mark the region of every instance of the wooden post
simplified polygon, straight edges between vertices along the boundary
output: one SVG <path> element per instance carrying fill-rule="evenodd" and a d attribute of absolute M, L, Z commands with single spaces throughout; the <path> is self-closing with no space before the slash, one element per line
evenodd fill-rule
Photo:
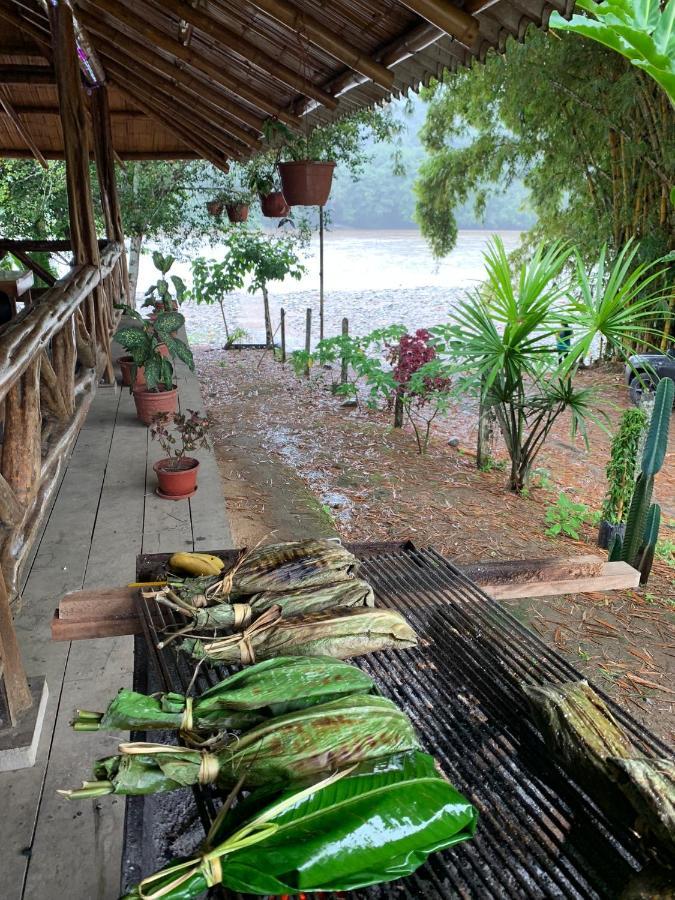
<path fill-rule="evenodd" d="M 32 706 L 32 697 L 22 662 L 9 604 L 9 598 L 2 572 L 0 572 L 0 678 L 4 684 L 9 710 L 10 724 L 15 725 L 18 716 Z"/>
<path fill-rule="evenodd" d="M 348 380 L 348 361 L 343 352 L 341 359 L 341 370 L 340 383 L 344 385 Z M 349 327 L 348 318 L 344 317 L 342 320 L 342 337 L 346 339 L 349 335 Z"/>
<path fill-rule="evenodd" d="M 479 404 L 479 417 L 477 443 L 476 464 L 479 471 L 487 468 L 492 458 L 492 450 L 495 422 L 496 417 L 494 411 L 485 401 L 484 392 L 485 378 L 483 377 L 481 384 L 481 394 Z"/>
<path fill-rule="evenodd" d="M 71 240 L 76 264 L 100 264 L 100 259 L 89 173 L 89 153 L 87 120 L 79 68 L 72 9 L 64 0 L 52 0 L 48 7 L 56 82 L 64 146 Z M 85 306 L 85 320 L 92 343 L 96 343 L 96 306 L 101 302 L 100 291 L 96 287 Z"/>
<path fill-rule="evenodd" d="M 286 364 L 286 344 L 285 321 L 285 311 L 283 306 L 280 311 L 280 329 L 281 351 L 281 360 L 282 364 Z"/>
<path fill-rule="evenodd" d="M 319 299 L 320 303 L 320 307 L 319 311 L 320 315 L 320 341 L 324 340 L 324 209 L 322 205 L 319 208 L 319 229 L 320 251 L 319 257 L 320 263 L 319 277 L 320 289 L 320 294 Z"/>
<path fill-rule="evenodd" d="M 399 428 L 403 427 L 404 412 L 403 399 L 401 392 L 396 393 L 394 408 L 394 427 Z"/>
<path fill-rule="evenodd" d="M 22 506 L 27 507 L 40 486 L 41 466 L 41 418 L 39 385 L 40 371 L 40 358 L 36 357 L 7 391 L 5 403 L 4 439 L 2 447 L 1 470 L 6 481 Z"/>
<path fill-rule="evenodd" d="M 312 313 L 311 308 L 306 308 L 306 321 L 305 344 L 305 351 L 307 355 L 307 359 L 305 369 L 305 377 L 309 379 L 310 371 L 310 366 L 309 355 L 311 351 L 311 335 Z"/>

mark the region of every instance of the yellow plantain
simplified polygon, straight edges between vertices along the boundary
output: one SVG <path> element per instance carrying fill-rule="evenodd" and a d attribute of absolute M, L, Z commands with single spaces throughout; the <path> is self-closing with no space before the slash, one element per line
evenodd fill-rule
<path fill-rule="evenodd" d="M 171 569 L 186 573 L 190 575 L 201 576 L 218 575 L 224 567 L 224 562 L 218 557 L 210 554 L 194 552 L 177 552 L 172 555 L 169 560 L 169 565 Z"/>

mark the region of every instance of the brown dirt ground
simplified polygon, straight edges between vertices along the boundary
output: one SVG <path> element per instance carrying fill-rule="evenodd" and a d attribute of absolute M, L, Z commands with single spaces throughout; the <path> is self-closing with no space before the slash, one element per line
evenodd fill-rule
<path fill-rule="evenodd" d="M 345 540 L 371 541 L 412 539 L 418 546 L 432 545 L 459 564 L 480 560 L 521 557 L 566 556 L 592 552 L 596 528 L 584 527 L 581 541 L 546 536 L 545 511 L 561 491 L 597 510 L 602 500 L 610 437 L 594 425 L 590 429 L 590 452 L 580 438 L 570 439 L 568 422 L 559 423 L 538 460 L 546 487 L 533 487 L 529 496 L 519 498 L 506 491 L 504 471 L 477 472 L 474 455 L 476 412 L 468 402 L 455 407 L 436 430 L 426 457 L 419 457 L 409 429 L 392 430 L 388 412 L 343 408 L 329 387 L 333 372 L 320 370 L 308 381 L 297 379 L 289 366 L 283 367 L 261 351 L 229 352 L 197 348 L 196 357 L 205 403 L 214 422 L 214 436 L 236 545 L 250 545 L 274 532 L 275 540 L 338 532 Z M 663 739 L 675 740 L 675 593 L 672 567 L 657 561 L 646 589 L 506 602 L 511 611 Z M 580 373 L 579 382 L 595 383 L 602 391 L 602 405 L 613 427 L 629 400 L 619 371 L 603 369 Z M 671 449 L 655 490 L 664 508 L 663 537 L 675 539 L 675 452 Z M 448 446 L 448 435 L 459 439 L 459 448 Z M 670 448 L 675 448 L 675 425 L 671 426 Z"/>

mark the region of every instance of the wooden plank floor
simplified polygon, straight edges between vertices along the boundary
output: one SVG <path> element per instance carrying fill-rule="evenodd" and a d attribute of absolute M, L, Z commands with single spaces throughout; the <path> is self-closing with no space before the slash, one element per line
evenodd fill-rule
<path fill-rule="evenodd" d="M 101 387 L 80 434 L 25 581 L 24 602 L 16 623 L 28 675 L 47 675 L 49 699 L 35 767 L 0 775 L 0 794 L 3 810 L 0 820 L 0 897 L 4 900 L 50 900 L 61 897 L 71 900 L 113 900 L 118 897 L 124 798 L 111 798 L 74 804 L 55 794 L 58 787 L 76 786 L 88 775 L 89 761 L 115 751 L 120 735 L 75 734 L 68 724 L 75 708 L 101 709 L 120 687 L 132 685 L 132 638 L 120 638 L 57 644 L 50 641 L 49 622 L 61 596 L 69 590 L 127 583 L 134 579 L 136 553 L 231 546 L 231 542 L 216 460 L 212 454 L 200 450 L 200 489 L 190 501 L 166 502 L 154 496 L 155 477 L 151 465 L 160 455 L 158 446 L 150 441 L 147 429 L 136 420 L 133 401 L 126 389 Z M 198 382 L 183 365 L 177 371 L 181 408 L 203 409 Z"/>

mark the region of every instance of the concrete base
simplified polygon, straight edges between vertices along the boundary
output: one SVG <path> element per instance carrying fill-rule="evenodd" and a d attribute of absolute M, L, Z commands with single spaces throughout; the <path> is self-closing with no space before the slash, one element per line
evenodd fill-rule
<path fill-rule="evenodd" d="M 44 677 L 29 678 L 29 684 L 34 704 L 19 719 L 14 727 L 0 728 L 0 772 L 5 772 L 32 767 L 35 763 L 38 745 L 47 704 L 48 694 L 48 687 Z"/>

